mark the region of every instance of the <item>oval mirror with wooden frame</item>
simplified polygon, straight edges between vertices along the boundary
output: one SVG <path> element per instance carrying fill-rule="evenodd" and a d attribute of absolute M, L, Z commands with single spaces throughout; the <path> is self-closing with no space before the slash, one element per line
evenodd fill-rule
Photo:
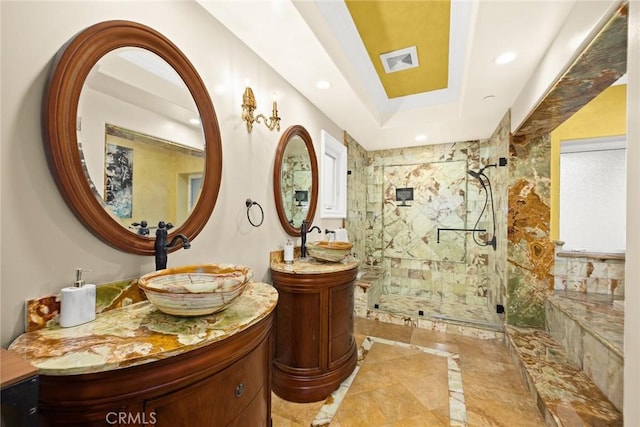
<path fill-rule="evenodd" d="M 306 220 L 310 227 L 316 211 L 318 195 L 318 170 L 317 161 L 311 137 L 306 129 L 300 125 L 293 125 L 285 130 L 280 139 L 275 158 L 274 173 L 274 198 L 279 219 L 287 234 L 300 237 L 302 220 Z"/>
<path fill-rule="evenodd" d="M 122 48 L 136 47 L 154 54 L 166 62 L 178 75 L 191 96 L 196 107 L 204 140 L 204 164 L 199 194 L 185 220 L 170 231 L 169 238 L 174 234 L 183 234 L 191 241 L 201 231 L 214 209 L 220 187 L 222 170 L 222 151 L 220 131 L 213 105 L 206 88 L 196 70 L 185 55 L 168 39 L 158 32 L 141 24 L 129 21 L 116 20 L 99 23 L 80 32 L 64 45 L 55 58 L 44 99 L 42 116 L 45 149 L 52 174 L 64 199 L 83 225 L 104 242 L 121 251 L 142 255 L 154 255 L 154 238 L 141 234 L 137 230 L 125 227 L 109 208 L 89 176 L 77 131 L 79 120 L 79 103 L 84 84 L 96 64 L 107 54 Z M 132 218 L 131 221 L 142 220 L 146 218 Z"/>

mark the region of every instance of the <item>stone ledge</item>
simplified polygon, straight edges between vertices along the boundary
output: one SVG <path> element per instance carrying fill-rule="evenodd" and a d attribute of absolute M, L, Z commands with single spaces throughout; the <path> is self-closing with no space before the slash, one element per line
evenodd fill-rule
<path fill-rule="evenodd" d="M 507 325 L 505 329 L 505 340 L 514 361 L 519 367 L 523 378 L 544 418 L 547 426 L 553 427 L 574 426 L 623 426 L 622 415 L 585 373 L 573 365 L 565 352 L 555 339 L 541 329 L 519 328 Z"/>

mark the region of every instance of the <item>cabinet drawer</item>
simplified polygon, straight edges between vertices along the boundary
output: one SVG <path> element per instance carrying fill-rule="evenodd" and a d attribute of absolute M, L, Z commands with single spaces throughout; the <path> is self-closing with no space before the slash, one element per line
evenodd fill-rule
<path fill-rule="evenodd" d="M 156 425 L 173 427 L 182 426 L 207 425 L 225 426 L 242 412 L 254 399 L 260 390 L 268 386 L 269 353 L 268 340 L 263 343 L 244 358 L 218 373 L 192 385 L 162 397 L 145 401 L 145 412 L 156 420 Z"/>
<path fill-rule="evenodd" d="M 330 342 L 330 364 L 337 361 L 348 353 L 354 342 L 354 338 L 352 332 L 348 332 L 341 335 L 334 337 Z"/>
<path fill-rule="evenodd" d="M 353 315 L 353 310 L 346 309 L 340 312 L 334 313 L 332 317 L 329 319 L 330 323 L 330 338 L 341 335 L 345 333 L 353 333 L 353 326 L 354 322 Z"/>
<path fill-rule="evenodd" d="M 353 310 L 354 303 L 354 299 L 353 284 L 351 283 L 347 286 L 346 286 L 330 290 L 330 311 L 332 314 L 340 312 L 346 310 Z"/>

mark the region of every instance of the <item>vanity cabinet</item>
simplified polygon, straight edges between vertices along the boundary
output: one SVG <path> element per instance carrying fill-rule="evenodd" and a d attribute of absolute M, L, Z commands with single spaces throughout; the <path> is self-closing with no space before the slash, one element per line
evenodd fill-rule
<path fill-rule="evenodd" d="M 40 426 L 77 426 L 150 425 L 176 427 L 183 426 L 270 426 L 271 401 L 270 378 L 273 342 L 271 332 L 273 327 L 274 313 L 272 312 L 258 323 L 219 342 L 150 363 L 103 372 L 77 375 L 41 376 L 40 411 Z"/>
<path fill-rule="evenodd" d="M 322 268 L 318 267 L 318 272 L 304 274 L 283 271 L 272 267 L 272 280 L 279 293 L 279 300 L 276 309 L 276 333 L 272 388 L 277 395 L 286 400 L 296 402 L 312 402 L 322 400 L 338 388 L 343 381 L 353 372 L 357 361 L 357 352 L 354 336 L 354 286 L 357 270 L 357 264 L 346 270 L 322 272 Z"/>

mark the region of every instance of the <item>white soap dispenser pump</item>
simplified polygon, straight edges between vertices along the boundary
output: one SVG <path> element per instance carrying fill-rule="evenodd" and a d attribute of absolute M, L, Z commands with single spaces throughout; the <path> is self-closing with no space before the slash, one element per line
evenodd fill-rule
<path fill-rule="evenodd" d="M 86 284 L 82 278 L 83 271 L 91 271 L 78 268 L 76 270 L 76 279 L 72 287 L 66 287 L 61 290 L 61 304 L 59 324 L 63 327 L 70 327 L 89 322 L 95 319 L 96 313 L 95 314 L 96 291 L 95 285 L 91 284 Z"/>

